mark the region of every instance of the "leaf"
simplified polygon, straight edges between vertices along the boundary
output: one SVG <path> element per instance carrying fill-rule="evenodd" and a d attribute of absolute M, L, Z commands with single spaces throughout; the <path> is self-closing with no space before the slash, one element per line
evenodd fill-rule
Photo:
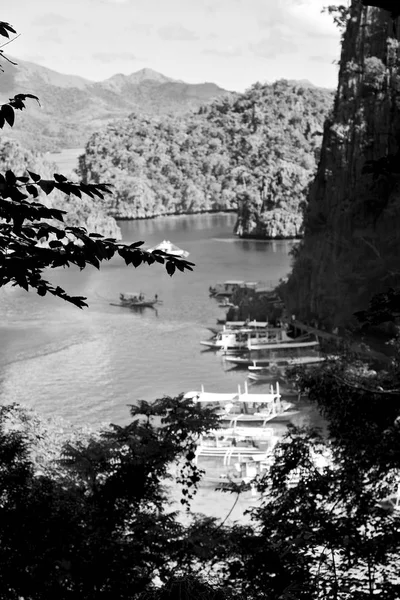
<path fill-rule="evenodd" d="M 60 183 L 68 181 L 68 180 L 64 175 L 56 173 L 53 174 L 55 180 Z"/>
<path fill-rule="evenodd" d="M 132 253 L 130 257 L 130 261 L 131 263 L 135 268 L 141 265 L 143 261 L 142 256 L 139 252 L 134 252 L 136 253 Z"/>
<path fill-rule="evenodd" d="M 12 127 L 14 123 L 15 117 L 15 113 L 13 108 L 8 104 L 4 104 L 1 108 L 1 112 L 8 124 Z"/>
<path fill-rule="evenodd" d="M 37 188 L 33 185 L 27 185 L 25 189 L 26 189 L 27 192 L 35 198 L 38 197 L 38 193 L 39 195 Z"/>
<path fill-rule="evenodd" d="M 168 274 L 171 276 L 175 273 L 175 264 L 171 262 L 167 262 L 166 265 L 166 269 Z"/>
<path fill-rule="evenodd" d="M 8 185 L 15 185 L 17 180 L 15 175 L 11 170 L 7 170 L 5 174 L 5 178 Z"/>
<path fill-rule="evenodd" d="M 40 180 L 38 183 L 38 184 L 43 191 L 48 195 L 52 192 L 55 186 L 55 182 L 50 180 Z"/>
<path fill-rule="evenodd" d="M 82 197 L 80 190 L 78 186 L 70 186 L 69 188 L 70 194 L 72 194 L 80 198 Z"/>
<path fill-rule="evenodd" d="M 20 202 L 28 197 L 26 194 L 22 193 L 18 187 L 11 187 L 9 188 L 8 189 L 9 197 L 11 197 L 13 201 L 18 202 Z"/>
<path fill-rule="evenodd" d="M 28 98 L 35 99 L 38 103 L 40 105 L 39 99 L 37 96 L 30 94 L 16 94 L 13 99 L 12 97 L 10 100 L 10 105 L 17 109 L 21 110 L 26 107 L 25 106 L 24 101 Z"/>
<path fill-rule="evenodd" d="M 0 35 L 9 38 L 9 32 L 16 34 L 16 32 L 12 26 L 7 22 L 0 22 Z"/>
<path fill-rule="evenodd" d="M 40 181 L 41 177 L 41 176 L 28 170 L 27 171 L 32 180 L 36 183 Z"/>

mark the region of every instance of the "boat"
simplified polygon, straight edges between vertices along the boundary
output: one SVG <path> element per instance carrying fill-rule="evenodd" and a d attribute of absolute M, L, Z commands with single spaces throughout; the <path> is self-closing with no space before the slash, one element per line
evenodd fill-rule
<path fill-rule="evenodd" d="M 172 243 L 168 240 L 163 240 L 161 243 L 147 250 L 148 252 L 161 251 L 167 253 L 171 255 L 176 256 L 183 258 L 187 258 L 191 254 L 187 251 L 180 248 Z"/>
<path fill-rule="evenodd" d="M 209 289 L 210 296 L 219 297 L 229 297 L 233 295 L 233 293 L 239 289 L 245 289 L 256 290 L 259 282 L 247 282 L 240 280 L 229 280 L 222 283 L 218 283 L 214 286 L 210 286 Z"/>
<path fill-rule="evenodd" d="M 245 326 L 237 329 L 226 328 L 219 332 L 210 340 L 199 342 L 203 345 L 216 350 L 221 350 L 225 352 L 260 350 L 287 349 L 294 349 L 301 348 L 308 349 L 318 347 L 319 342 L 313 335 L 307 334 L 294 338 L 289 336 L 284 327 L 267 327 L 261 328 Z"/>
<path fill-rule="evenodd" d="M 136 308 L 153 307 L 157 304 L 161 303 L 156 294 L 154 299 L 147 299 L 143 293 L 133 292 L 128 293 L 120 293 L 120 304 L 112 304 L 115 305 L 130 308 Z"/>
<path fill-rule="evenodd" d="M 246 381 L 243 393 L 239 385 L 237 392 L 229 393 L 221 393 L 205 392 L 203 385 L 200 391 L 190 391 L 184 396 L 211 407 L 216 408 L 220 421 L 219 427 L 201 435 L 196 443 L 195 462 L 205 470 L 205 480 L 220 484 L 224 482 L 249 483 L 258 474 L 262 473 L 270 462 L 272 451 L 279 438 L 271 424 L 285 413 L 289 413 L 293 404 L 281 400 L 280 392 L 278 383 L 270 388 L 270 393 L 257 394 L 249 393 Z"/>
<path fill-rule="evenodd" d="M 192 399 L 195 403 L 201 403 L 217 409 L 217 414 L 219 415 L 222 428 L 228 428 L 233 435 L 235 432 L 239 435 L 251 435 L 262 434 L 267 424 L 293 408 L 293 404 L 282 400 L 278 381 L 275 389 L 271 384 L 269 393 L 249 393 L 246 381 L 244 385 L 243 393 L 239 384 L 238 391 L 233 393 L 223 393 L 205 392 L 203 385 L 200 391 L 191 391 L 186 393 L 184 397 Z"/>
<path fill-rule="evenodd" d="M 245 328 L 257 329 L 264 330 L 268 327 L 268 321 L 247 320 L 245 321 L 225 321 L 222 323 L 222 327 L 207 327 L 215 336 L 222 331 L 231 330 L 237 330 Z"/>
<path fill-rule="evenodd" d="M 221 302 L 217 305 L 221 308 L 225 308 L 234 307 L 235 305 L 231 302 L 229 301 L 228 297 L 224 296 L 223 295 Z"/>
<path fill-rule="evenodd" d="M 291 358 L 274 359 L 266 360 L 261 359 L 260 361 L 254 360 L 252 364 L 248 365 L 248 370 L 251 372 L 258 372 L 275 376 L 278 375 L 285 375 L 287 369 L 296 366 L 300 366 L 308 368 L 310 367 L 317 366 L 326 360 L 324 356 L 309 356 L 305 355 Z"/>

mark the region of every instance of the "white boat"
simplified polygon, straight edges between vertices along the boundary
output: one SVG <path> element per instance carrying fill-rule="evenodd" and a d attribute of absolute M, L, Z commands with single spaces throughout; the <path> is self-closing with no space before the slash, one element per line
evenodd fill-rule
<path fill-rule="evenodd" d="M 189 256 L 189 252 L 180 248 L 172 243 L 168 240 L 163 240 L 161 243 L 147 250 L 149 252 L 153 252 L 158 250 L 172 255 L 174 256 L 178 256 L 183 258 L 187 258 Z"/>
<path fill-rule="evenodd" d="M 240 289 L 247 289 L 256 290 L 259 283 L 257 282 L 248 282 L 240 280 L 229 280 L 222 283 L 218 283 L 213 286 L 209 286 L 209 292 L 211 296 L 224 297 L 222 296 L 229 297 L 237 290 Z"/>
<path fill-rule="evenodd" d="M 305 355 L 291 358 L 273 359 L 272 358 L 268 360 L 262 359 L 259 361 L 253 360 L 252 364 L 248 365 L 248 371 L 255 372 L 268 373 L 272 375 L 278 375 L 276 374 L 285 375 L 286 369 L 297 366 L 309 367 L 318 365 L 325 361 L 325 356 L 309 356 Z"/>
<path fill-rule="evenodd" d="M 268 326 L 268 321 L 247 320 L 245 321 L 228 321 L 223 324 L 222 327 L 208 327 L 209 330 L 215 335 L 223 331 L 232 330 L 238 331 L 238 330 L 246 328 L 251 329 L 256 329 L 265 330 Z"/>
<path fill-rule="evenodd" d="M 232 393 L 223 393 L 205 392 L 204 387 L 199 391 L 191 391 L 186 393 L 184 397 L 192 399 L 195 403 L 200 403 L 220 409 L 217 413 L 220 418 L 222 428 L 229 428 L 232 432 L 239 431 L 251 431 L 254 436 L 264 430 L 267 424 L 288 411 L 293 407 L 293 404 L 281 400 L 280 388 L 277 381 L 275 391 L 273 385 L 270 386 L 270 393 L 249 393 L 247 383 L 245 381 L 243 393 L 238 385 L 238 392 Z"/>
<path fill-rule="evenodd" d="M 312 335 L 306 334 L 295 338 L 289 337 L 284 327 L 271 327 L 259 328 L 246 326 L 238 329 L 234 329 L 226 328 L 219 332 L 210 340 L 199 342 L 201 344 L 210 348 L 227 352 L 232 351 L 249 351 L 253 350 L 309 348 L 315 348 L 320 344 Z"/>

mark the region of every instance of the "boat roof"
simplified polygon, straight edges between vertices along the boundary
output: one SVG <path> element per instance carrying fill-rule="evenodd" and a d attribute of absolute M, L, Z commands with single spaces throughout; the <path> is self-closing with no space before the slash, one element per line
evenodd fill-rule
<path fill-rule="evenodd" d="M 163 240 L 162 242 L 155 246 L 149 249 L 148 251 L 153 251 L 159 249 L 159 250 L 163 250 L 166 248 L 173 251 L 178 252 L 184 252 L 183 250 L 168 240 Z"/>
<path fill-rule="evenodd" d="M 279 395 L 275 393 L 265 394 L 257 394 L 241 393 L 240 395 L 237 393 L 224 393 L 202 392 L 190 392 L 184 396 L 189 398 L 192 393 L 196 402 L 203 402 L 207 403 L 220 402 L 245 402 L 266 403 L 273 402 Z"/>

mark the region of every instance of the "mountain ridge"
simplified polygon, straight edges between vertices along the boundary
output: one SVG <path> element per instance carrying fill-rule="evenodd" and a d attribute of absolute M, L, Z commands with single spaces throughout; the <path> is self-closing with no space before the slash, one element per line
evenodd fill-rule
<path fill-rule="evenodd" d="M 27 110 L 20 114 L 13 129 L 5 133 L 29 149 L 44 151 L 56 151 L 62 149 L 84 146 L 91 134 L 114 120 L 129 116 L 133 112 L 152 115 L 173 114 L 184 114 L 222 96 L 233 94 L 211 82 L 191 84 L 176 80 L 151 69 L 145 68 L 127 75 L 116 74 L 107 79 L 97 82 L 73 75 L 64 74 L 28 61 L 14 59 L 18 64 L 5 63 L 1 81 L 0 102 L 7 102 L 9 98 L 18 93 L 32 93 L 40 99 L 40 107 L 33 102 L 28 105 Z"/>

